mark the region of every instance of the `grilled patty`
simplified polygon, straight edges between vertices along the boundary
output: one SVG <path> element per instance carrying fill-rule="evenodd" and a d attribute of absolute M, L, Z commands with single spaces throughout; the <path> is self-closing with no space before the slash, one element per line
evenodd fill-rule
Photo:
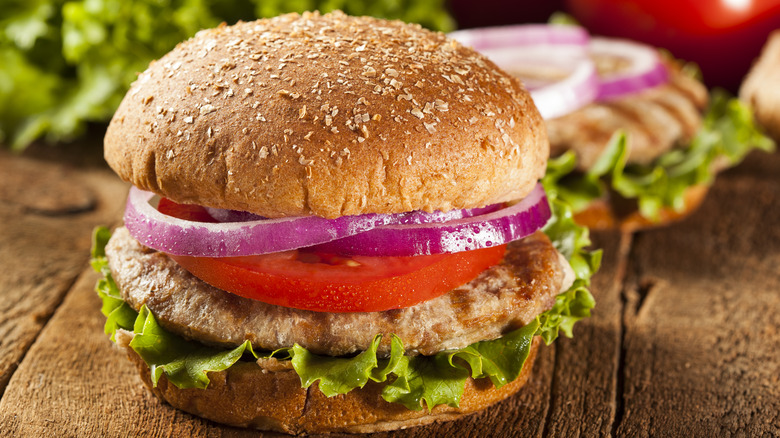
<path fill-rule="evenodd" d="M 629 150 L 628 163 L 648 164 L 672 148 L 686 146 L 700 128 L 708 97 L 706 88 L 701 83 L 681 72 L 674 66 L 670 66 L 670 78 L 667 83 L 640 92 L 601 102 L 595 102 L 564 116 L 546 122 L 551 148 L 551 156 L 558 156 L 571 149 L 578 155 L 578 168 L 583 171 L 592 167 L 614 133 L 621 129 L 626 131 Z"/>
<path fill-rule="evenodd" d="M 238 296 L 213 287 L 193 276 L 164 254 L 145 247 L 136 241 L 125 228 L 118 228 L 106 248 L 112 274 L 125 300 L 136 310 L 145 304 L 163 327 L 186 338 L 195 339 L 208 344 L 231 347 L 249 340 L 255 349 L 270 350 L 287 347 L 297 343 L 315 353 L 337 356 L 366 350 L 376 334 L 399 336 L 409 354 L 432 354 L 447 349 L 464 347 L 476 341 L 496 338 L 511 330 L 527 324 L 554 304 L 556 294 L 570 286 L 573 280 L 573 271 L 542 232 L 510 244 L 504 260 L 481 274 L 474 280 L 439 297 L 409 308 L 367 313 L 330 313 L 301 310 L 272 305 Z M 379 353 L 389 354 L 389 336 L 384 336 Z"/>

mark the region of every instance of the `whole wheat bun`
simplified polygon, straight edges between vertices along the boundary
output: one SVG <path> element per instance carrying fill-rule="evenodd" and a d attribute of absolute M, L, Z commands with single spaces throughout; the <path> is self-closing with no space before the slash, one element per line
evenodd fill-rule
<path fill-rule="evenodd" d="M 758 60 L 753 66 L 742 84 L 740 90 L 740 99 L 744 101 L 754 110 L 756 119 L 773 139 L 780 142 L 780 30 L 775 30 L 769 37 Z"/>
<path fill-rule="evenodd" d="M 658 218 L 651 220 L 641 215 L 636 206 L 636 201 L 630 201 L 628 208 L 615 202 L 611 199 L 601 199 L 591 202 L 588 207 L 574 215 L 574 220 L 579 224 L 593 230 L 603 230 L 618 229 L 625 232 L 629 232 L 667 225 L 685 218 L 696 210 L 703 201 L 709 189 L 709 185 L 703 184 L 688 187 L 683 194 L 684 200 L 684 208 L 680 211 L 670 208 L 662 208 L 659 212 Z"/>
<path fill-rule="evenodd" d="M 230 425 L 295 434 L 311 434 L 337 432 L 366 433 L 393 430 L 451 420 L 479 411 L 512 395 L 525 384 L 531 373 L 541 338 L 534 337 L 529 354 L 518 378 L 498 389 L 487 379 L 468 379 L 458 408 L 438 404 L 431 412 L 426 407 L 419 411 L 410 410 L 402 405 L 385 401 L 381 396 L 382 384 L 369 381 L 365 387 L 353 390 L 349 393 L 328 398 L 318 388 L 316 383 L 307 390 L 301 387 L 300 379 L 294 370 L 275 361 L 264 367 L 254 363 L 239 363 L 225 371 L 209 373 L 210 383 L 207 389 L 180 389 L 170 383 L 163 373 L 156 387 L 151 383 L 149 367 L 128 345 L 133 336 L 131 332 L 117 331 L 117 344 L 123 347 L 137 367 L 144 382 L 156 396 L 176 408 L 216 422 Z"/>
<path fill-rule="evenodd" d="M 549 147 L 540 115 L 523 85 L 484 57 L 439 33 L 400 22 L 336 14 L 294 14 L 202 31 L 148 67 L 134 83 L 113 117 L 105 138 L 105 159 L 121 177 L 139 187 L 179 202 L 248 211 L 268 217 L 315 215 L 331 218 L 347 215 L 477 207 L 524 197 L 544 173 Z"/>

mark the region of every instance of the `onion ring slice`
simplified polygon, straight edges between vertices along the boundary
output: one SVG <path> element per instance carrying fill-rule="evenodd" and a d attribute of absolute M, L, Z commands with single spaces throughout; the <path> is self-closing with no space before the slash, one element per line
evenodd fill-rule
<path fill-rule="evenodd" d="M 482 28 L 452 32 L 449 36 L 479 51 L 501 68 L 523 81 L 540 113 L 544 119 L 556 118 L 574 111 L 594 101 L 598 94 L 600 86 L 595 65 L 588 55 L 590 36 L 584 28 L 574 26 L 540 25 L 519 25 L 513 26 Z"/>
<path fill-rule="evenodd" d="M 393 225 L 378 227 L 372 230 L 315 247 L 316 251 L 336 253 L 346 255 L 385 256 L 408 256 L 458 252 L 500 245 L 526 237 L 544 226 L 551 216 L 551 211 L 542 185 L 538 183 L 528 196 L 516 204 L 497 211 L 478 216 L 440 223 L 410 225 L 404 226 Z"/>
<path fill-rule="evenodd" d="M 589 48 L 591 54 L 597 61 L 597 65 L 607 62 L 615 64 L 626 64 L 620 68 L 612 68 L 612 72 L 600 72 L 600 82 L 597 99 L 602 100 L 610 99 L 637 92 L 666 83 L 669 77 L 669 72 L 655 48 L 644 44 L 628 40 L 598 37 L 592 39 Z"/>
<path fill-rule="evenodd" d="M 439 221 L 449 221 L 483 214 L 500 209 L 500 204 L 480 208 L 428 213 L 422 212 L 412 212 L 396 214 L 370 214 L 342 217 L 330 220 L 315 216 L 268 219 L 263 218 L 249 221 L 213 223 L 190 221 L 169 216 L 159 211 L 149 202 L 155 197 L 154 193 L 131 187 L 127 201 L 124 219 L 125 225 L 133 237 L 146 246 L 169 254 L 208 257 L 231 257 L 263 254 L 290 250 L 320 244 L 366 231 L 379 226 L 394 224 L 416 224 Z M 210 215 L 219 216 L 212 208 Z"/>

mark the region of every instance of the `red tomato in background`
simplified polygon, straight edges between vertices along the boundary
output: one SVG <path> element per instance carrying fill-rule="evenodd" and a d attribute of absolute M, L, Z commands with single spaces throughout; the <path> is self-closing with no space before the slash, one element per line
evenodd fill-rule
<path fill-rule="evenodd" d="M 704 81 L 709 87 L 720 86 L 735 92 L 772 30 L 780 27 L 780 0 L 640 0 L 632 1 L 610 0 L 565 0 L 566 10 L 594 34 L 628 38 L 648 43 L 669 50 L 676 58 L 697 63 L 702 71 Z"/>

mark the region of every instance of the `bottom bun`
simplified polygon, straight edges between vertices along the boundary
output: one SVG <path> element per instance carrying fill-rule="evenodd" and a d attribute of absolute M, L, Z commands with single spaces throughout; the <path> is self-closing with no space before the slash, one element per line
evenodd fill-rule
<path fill-rule="evenodd" d="M 658 220 L 652 220 L 642 216 L 636 208 L 636 202 L 630 201 L 632 205 L 629 209 L 623 205 L 619 205 L 612 199 L 601 199 L 593 202 L 585 209 L 575 214 L 574 218 L 577 223 L 593 230 L 602 230 L 617 229 L 628 232 L 660 226 L 675 222 L 687 216 L 697 209 L 702 202 L 710 186 L 702 184 L 689 187 L 684 193 L 684 202 L 685 208 L 681 211 L 677 211 L 671 208 L 660 209 Z"/>
<path fill-rule="evenodd" d="M 302 388 L 300 378 L 290 367 L 276 361 L 264 367 L 252 362 L 240 362 L 225 371 L 209 373 L 210 383 L 207 389 L 181 389 L 171 384 L 163 374 L 155 388 L 152 384 L 149 367 L 128 345 L 133 334 L 117 331 L 117 344 L 123 347 L 137 367 L 146 386 L 158 397 L 176 408 L 216 422 L 230 425 L 295 434 L 306 434 L 335 432 L 366 433 L 393 430 L 451 420 L 479 411 L 510 396 L 519 390 L 529 378 L 541 339 L 535 336 L 527 359 L 517 379 L 500 388 L 496 388 L 489 379 L 467 379 L 459 408 L 440 405 L 428 410 L 412 411 L 399 404 L 386 402 L 380 395 L 384 384 L 369 381 L 363 388 L 329 398 L 320 392 L 316 383 L 307 389 Z"/>

